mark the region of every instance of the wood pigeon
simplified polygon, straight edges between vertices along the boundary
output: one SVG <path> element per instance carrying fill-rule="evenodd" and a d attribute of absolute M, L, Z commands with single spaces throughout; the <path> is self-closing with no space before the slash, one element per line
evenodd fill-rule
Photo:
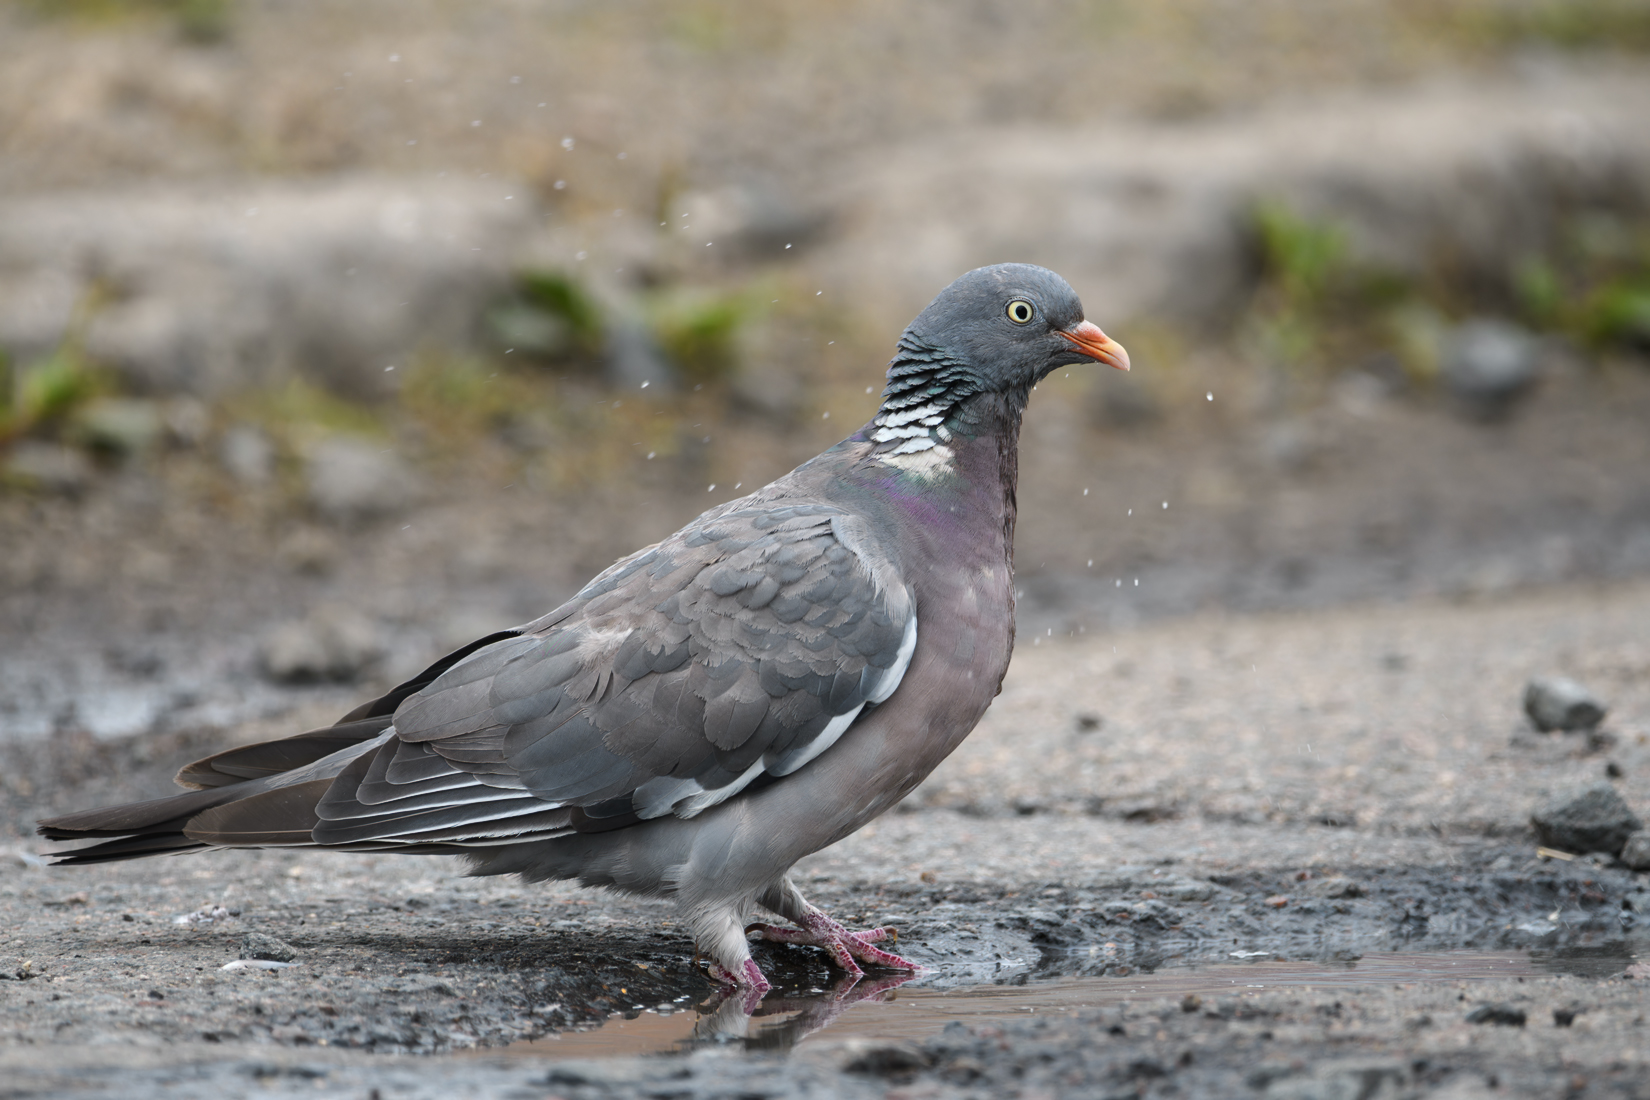
<path fill-rule="evenodd" d="M 330 727 L 219 753 L 185 767 L 177 778 L 192 793 L 57 817 L 39 827 L 52 840 L 100 839 L 59 859 L 71 865 L 215 847 L 291 847 L 461 854 L 476 874 L 568 880 L 676 900 L 715 979 L 758 999 L 770 986 L 749 952 L 748 921 L 760 908 L 792 926 L 754 925 L 767 940 L 820 946 L 852 978 L 860 962 L 909 971 L 917 966 L 876 946 L 891 930 L 850 931 L 808 902 L 787 875 L 794 863 L 858 830 L 909 794 L 972 730 L 1000 689 L 1014 641 L 1013 549 L 1019 425 L 1031 389 L 1055 368 L 1095 361 L 1128 370 L 1126 351 L 1086 319 L 1075 291 L 1051 270 L 1004 263 L 968 272 L 939 294 L 900 336 L 877 414 L 846 440 L 759 490 L 709 510 L 675 533 L 618 561 L 543 618 L 471 643 Z"/>

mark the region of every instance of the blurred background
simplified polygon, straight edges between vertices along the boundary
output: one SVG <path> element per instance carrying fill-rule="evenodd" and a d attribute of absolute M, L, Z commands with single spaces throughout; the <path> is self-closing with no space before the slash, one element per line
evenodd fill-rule
<path fill-rule="evenodd" d="M 1018 568 L 1022 641 L 1114 632 L 1155 616 L 1435 597 L 1478 600 L 1529 587 L 1650 574 L 1650 3 L 1643 0 L 973 0 L 967 3 L 500 0 L 0 0 L 0 742 L 26 750 L 3 777 L 20 831 L 36 787 L 320 722 L 462 642 L 542 613 L 615 558 L 804 461 L 869 418 L 899 330 L 949 280 L 977 265 L 1014 259 L 1056 268 L 1134 357 L 1135 371 L 1057 373 L 1033 398 L 1023 442 Z"/>

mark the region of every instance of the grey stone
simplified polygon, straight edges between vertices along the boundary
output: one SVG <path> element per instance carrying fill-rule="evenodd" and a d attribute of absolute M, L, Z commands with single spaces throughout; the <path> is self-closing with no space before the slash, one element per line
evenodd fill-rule
<path fill-rule="evenodd" d="M 306 468 L 307 489 L 310 502 L 323 516 L 336 521 L 351 521 L 391 515 L 411 505 L 418 495 L 417 480 L 399 457 L 388 447 L 359 439 L 335 437 L 319 443 L 309 453 Z"/>
<path fill-rule="evenodd" d="M 516 303 L 499 306 L 487 313 L 487 323 L 491 337 L 500 349 L 524 355 L 552 358 L 564 356 L 575 349 L 574 333 L 564 319 L 534 306 Z"/>
<path fill-rule="evenodd" d="M 1632 811 L 1615 788 L 1607 783 L 1600 783 L 1579 792 L 1560 797 L 1532 815 L 1531 820 L 1543 845 L 1573 853 L 1606 852 L 1614 856 L 1622 852 L 1629 836 L 1643 827 L 1643 823 Z"/>
<path fill-rule="evenodd" d="M 1598 726 L 1608 709 L 1589 689 L 1575 680 L 1563 677 L 1542 677 L 1531 680 L 1526 687 L 1523 700 L 1525 712 L 1540 731 L 1589 729 Z"/>
<path fill-rule="evenodd" d="M 1629 834 L 1619 855 L 1621 862 L 1634 871 L 1650 871 L 1650 831 L 1639 830 Z"/>
<path fill-rule="evenodd" d="M 1542 354 L 1541 344 L 1532 334 L 1514 324 L 1494 319 L 1476 319 L 1462 323 L 1451 332 L 1444 342 L 1440 375 L 1448 392 L 1472 415 L 1488 417 L 1502 414 L 1533 387 L 1540 374 Z"/>
<path fill-rule="evenodd" d="M 614 318 L 607 327 L 604 374 L 610 383 L 622 389 L 653 388 L 657 393 L 675 389 L 675 373 L 644 324 L 636 318 L 621 315 Z"/>
<path fill-rule="evenodd" d="M 275 469 L 275 448 L 267 436 L 256 427 L 244 424 L 232 425 L 225 433 L 219 446 L 219 457 L 226 471 L 240 483 L 250 487 L 263 487 L 273 480 Z"/>
<path fill-rule="evenodd" d="M 365 397 L 394 391 L 398 378 L 384 367 L 403 364 L 419 348 L 462 349 L 473 345 L 485 308 L 508 291 L 519 258 L 541 224 L 529 189 L 503 180 L 409 179 L 365 177 L 16 196 L 0 203 L 0 346 L 23 359 L 45 354 L 62 343 L 80 307 L 100 285 L 116 285 L 121 293 L 93 314 L 85 333 L 87 352 L 147 392 L 210 395 L 278 384 L 299 373 L 339 391 Z"/>
<path fill-rule="evenodd" d="M 1352 899 L 1365 896 L 1367 889 L 1364 884 L 1354 879 L 1340 876 L 1334 876 L 1326 878 L 1311 880 L 1302 887 L 1303 892 L 1315 897 L 1329 899 Z"/>
<path fill-rule="evenodd" d="M 298 951 L 289 944 L 275 937 L 260 932 L 248 932 L 242 939 L 239 958 L 244 959 L 283 962 L 292 962 L 298 957 Z"/>
<path fill-rule="evenodd" d="M 1394 1100 L 1411 1095 L 1409 1073 L 1401 1063 L 1360 1064 L 1318 1066 L 1309 1076 L 1279 1075 L 1269 1081 L 1262 1077 L 1267 1100 Z"/>
<path fill-rule="evenodd" d="M 348 681 L 355 679 L 382 657 L 385 651 L 377 629 L 371 621 L 343 609 L 325 609 L 304 619 L 280 624 L 269 630 L 262 641 L 261 658 L 264 670 L 272 679 L 287 683 L 301 683 L 327 680 Z"/>
<path fill-rule="evenodd" d="M 128 398 L 103 398 L 89 404 L 75 416 L 75 434 L 86 446 L 104 453 L 124 457 L 147 452 L 159 444 L 165 436 L 167 425 L 162 409 L 155 403 L 147 400 Z"/>
<path fill-rule="evenodd" d="M 84 489 L 92 476 L 92 465 L 79 451 L 58 444 L 34 441 L 17 443 L 4 458 L 0 473 L 5 481 L 27 488 L 74 496 Z"/>

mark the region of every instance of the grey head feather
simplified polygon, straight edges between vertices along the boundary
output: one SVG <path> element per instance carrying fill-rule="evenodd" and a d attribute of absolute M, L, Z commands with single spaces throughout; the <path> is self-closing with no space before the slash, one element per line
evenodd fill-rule
<path fill-rule="evenodd" d="M 1012 263 L 979 268 L 960 277 L 937 296 L 904 331 L 888 369 L 882 404 L 869 432 L 869 439 L 895 454 L 906 454 L 946 444 L 959 429 L 962 409 L 977 394 L 1010 392 L 1022 395 L 1058 366 L 1088 361 L 1059 333 L 1085 320 L 1081 303 L 1070 285 L 1056 273 L 1035 265 Z M 1030 304 L 1031 318 L 1018 322 L 1009 316 L 1009 305 L 1019 300 Z"/>

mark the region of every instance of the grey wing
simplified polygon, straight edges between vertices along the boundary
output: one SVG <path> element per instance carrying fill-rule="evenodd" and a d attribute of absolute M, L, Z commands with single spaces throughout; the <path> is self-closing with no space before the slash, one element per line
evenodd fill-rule
<path fill-rule="evenodd" d="M 396 709 L 392 735 L 341 773 L 317 807 L 316 843 L 512 843 L 582 831 L 601 831 L 667 815 L 690 818 L 763 778 L 790 775 L 835 743 L 867 706 L 885 701 L 900 683 L 915 648 L 917 623 L 910 591 L 863 521 L 826 505 L 731 510 L 705 517 L 670 539 L 618 563 L 546 618 L 465 658 Z"/>

